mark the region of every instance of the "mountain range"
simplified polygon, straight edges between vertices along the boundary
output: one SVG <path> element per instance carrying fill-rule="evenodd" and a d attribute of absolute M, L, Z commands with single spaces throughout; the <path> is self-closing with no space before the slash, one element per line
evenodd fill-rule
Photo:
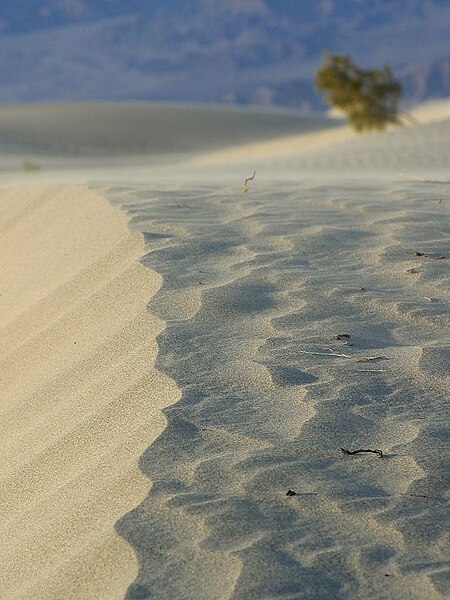
<path fill-rule="evenodd" d="M 287 107 L 308 111 L 325 109 L 313 86 L 314 71 L 319 66 L 323 49 L 350 54 L 357 63 L 369 67 L 389 63 L 404 86 L 406 102 L 450 96 L 450 0 L 252 0 L 41 0 L 16 0 L 12 3 L 2 2 L 0 8 L 0 102 L 7 103 L 42 101 L 141 100 L 250 104 Z"/>

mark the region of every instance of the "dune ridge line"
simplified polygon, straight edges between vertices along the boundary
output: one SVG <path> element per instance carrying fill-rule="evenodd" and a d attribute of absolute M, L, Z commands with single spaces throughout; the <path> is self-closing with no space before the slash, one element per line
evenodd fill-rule
<path fill-rule="evenodd" d="M 157 350 L 155 337 L 163 329 L 163 322 L 149 314 L 145 304 L 160 286 L 161 278 L 137 262 L 142 252 L 142 236 L 127 230 L 127 216 L 85 186 L 26 185 L 0 190 L 0 214 L 1 294 L 0 298 L 1 442 L 2 466 L 0 484 L 1 525 L 0 584 L 2 599 L 120 599 L 137 572 L 134 551 L 115 533 L 115 521 L 139 502 L 148 491 L 149 482 L 138 469 L 138 457 L 166 425 L 160 408 L 177 400 L 179 393 L 173 382 L 153 368 Z"/>

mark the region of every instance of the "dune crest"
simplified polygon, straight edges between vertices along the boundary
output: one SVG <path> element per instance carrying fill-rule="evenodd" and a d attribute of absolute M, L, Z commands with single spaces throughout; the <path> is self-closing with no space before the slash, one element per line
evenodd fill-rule
<path fill-rule="evenodd" d="M 0 243 L 2 287 L 0 299 L 1 435 L 2 470 L 1 474 L 0 583 L 2 599 L 120 599 L 137 572 L 133 550 L 114 532 L 115 521 L 144 497 L 150 484 L 137 467 L 139 455 L 166 424 L 160 408 L 176 400 L 179 392 L 171 381 L 152 367 L 157 351 L 155 338 L 164 324 L 147 312 L 146 302 L 160 287 L 160 277 L 137 263 L 142 250 L 142 236 L 128 232 L 126 217 L 93 192 L 82 186 L 22 186 L 0 191 Z"/>
<path fill-rule="evenodd" d="M 45 164 L 41 172 L 14 175 L 32 181 L 92 180 L 92 188 L 128 212 L 130 229 L 145 236 L 144 256 L 135 235 L 125 234 L 124 220 L 82 187 L 19 188 L 5 192 L 0 208 L 2 266 L 0 363 L 5 399 L 0 430 L 3 455 L 9 456 L 2 472 L 2 533 L 7 560 L 1 588 L 12 598 L 118 597 L 161 600 L 360 599 L 442 600 L 450 595 L 448 475 L 449 241 L 448 165 L 450 121 L 444 109 L 425 122 L 376 134 L 337 140 L 340 130 L 299 129 L 324 138 L 318 145 L 300 150 L 281 141 L 279 129 L 270 136 L 252 137 L 224 112 L 225 140 L 196 144 L 187 112 L 176 111 L 192 153 L 146 156 L 131 160 L 126 138 L 117 162 L 110 155 L 84 169 L 61 157 L 65 172 Z M 263 156 L 240 151 L 230 162 L 222 155 L 213 167 L 213 146 L 222 150 L 241 135 L 248 143 L 271 139 Z M 106 110 L 104 122 L 114 127 L 113 114 Z M 256 171 L 245 194 L 241 185 Z M 126 109 L 124 119 L 137 117 Z"/>

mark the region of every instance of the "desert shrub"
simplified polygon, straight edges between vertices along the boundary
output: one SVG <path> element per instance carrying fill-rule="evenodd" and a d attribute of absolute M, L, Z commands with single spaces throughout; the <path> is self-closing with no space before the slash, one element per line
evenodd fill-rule
<path fill-rule="evenodd" d="M 390 66 L 386 65 L 379 69 L 365 70 L 354 64 L 348 55 L 334 54 L 327 51 L 324 55 L 323 65 L 316 71 L 315 84 L 317 90 L 324 93 L 326 101 L 346 114 L 349 122 L 357 131 L 370 130 L 382 130 L 389 124 L 400 124 L 398 102 L 401 96 L 402 90 L 400 83 L 394 78 Z"/>

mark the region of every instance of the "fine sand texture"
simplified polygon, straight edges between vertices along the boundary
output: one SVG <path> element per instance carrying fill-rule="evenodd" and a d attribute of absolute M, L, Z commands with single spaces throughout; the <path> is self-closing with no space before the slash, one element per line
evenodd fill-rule
<path fill-rule="evenodd" d="M 232 111 L 221 114 L 225 139 L 199 140 L 195 132 L 198 116 L 168 106 L 160 138 L 138 158 L 131 156 L 133 123 L 142 118 L 128 109 L 122 114 L 122 158 L 119 138 L 103 140 L 115 159 L 80 169 L 72 159 L 99 143 L 97 129 L 84 126 L 81 142 L 75 135 L 60 147 L 80 146 L 52 172 L 41 147 L 42 172 L 13 174 L 30 185 L 2 191 L 2 293 L 1 382 L 8 394 L 2 408 L 2 514 L 8 516 L 1 532 L 7 567 L 1 585 L 10 598 L 121 598 L 136 600 L 444 600 L 450 597 L 450 473 L 449 469 L 450 247 L 450 104 L 445 102 L 420 109 L 404 127 L 360 137 L 330 122 L 320 131 L 305 118 L 289 138 L 278 128 L 252 136 Z M 22 156 L 26 156 L 28 129 L 17 132 Z M 113 131 L 118 112 L 105 113 L 103 124 Z M 130 234 L 125 232 L 125 217 L 98 196 L 128 212 Z M 64 178 L 90 186 L 60 186 Z M 257 171 L 244 193 L 242 182 Z M 39 124 L 52 108 L 42 107 Z M 185 150 L 174 139 L 181 131 Z M 47 144 L 58 142 L 59 129 Z M 218 130 L 203 130 L 206 138 Z"/>
<path fill-rule="evenodd" d="M 330 121 L 330 125 L 317 130 L 305 128 L 303 132 L 277 137 L 267 140 L 260 140 L 232 146 L 229 144 L 224 148 L 199 154 L 191 159 L 193 165 L 241 164 L 250 162 L 268 164 L 272 168 L 282 160 L 286 169 L 285 175 L 289 175 L 289 168 L 302 167 L 304 174 L 312 170 L 322 170 L 338 172 L 355 167 L 348 175 L 355 177 L 363 166 L 365 173 L 382 168 L 385 175 L 398 167 L 432 166 L 433 161 L 430 156 L 434 150 L 439 153 L 440 159 L 448 166 L 448 153 L 450 142 L 448 132 L 448 125 L 450 118 L 450 102 L 445 100 L 426 103 L 401 116 L 402 127 L 390 127 L 387 133 L 370 135 L 357 134 L 349 125 L 341 125 L 335 121 Z M 426 148 L 417 147 L 417 143 L 426 143 Z M 444 139 L 448 143 L 443 147 Z"/>
<path fill-rule="evenodd" d="M 163 323 L 148 313 L 145 302 L 159 289 L 161 278 L 137 263 L 142 250 L 142 236 L 128 232 L 126 216 L 89 190 L 80 186 L 22 186 L 0 191 L 0 378 L 1 395 L 0 442 L 1 463 L 0 484 L 0 595 L 2 599 L 65 600 L 122 598 L 137 570 L 133 549 L 115 533 L 115 521 L 139 502 L 148 490 L 148 481 L 138 469 L 138 457 L 166 425 L 160 408 L 176 400 L 178 391 L 170 381 L 153 367 L 157 349 L 155 339 Z"/>
<path fill-rule="evenodd" d="M 145 232 L 149 253 L 143 262 L 163 274 L 163 286 L 151 302 L 151 311 L 167 322 L 159 338 L 158 368 L 173 378 L 182 391 L 181 401 L 165 410 L 169 426 L 143 456 L 141 466 L 154 485 L 145 502 L 120 520 L 118 531 L 138 550 L 140 573 L 126 598 L 236 599 L 440 599 L 449 598 L 449 471 L 446 459 L 449 443 L 449 320 L 448 257 L 450 252 L 449 197 L 439 184 L 359 182 L 256 185 L 247 193 L 211 185 L 162 190 L 109 191 L 134 214 L 133 226 Z M 211 567 L 204 554 L 208 551 L 218 559 L 239 559 L 240 564 Z M 376 453 L 346 454 L 342 450 L 382 450 L 382 459 Z"/>
<path fill-rule="evenodd" d="M 139 575 L 125 598 L 226 599 L 349 599 L 442 600 L 450 596 L 449 481 L 449 325 L 450 200 L 447 178 L 420 179 L 421 173 L 434 169 L 439 177 L 448 172 L 449 119 L 443 119 L 346 141 L 337 136 L 324 146 L 286 155 L 276 140 L 270 153 L 253 165 L 250 158 L 223 169 L 226 174 L 235 173 L 233 184 L 213 180 L 206 155 L 188 168 L 197 170 L 199 181 L 132 185 L 105 189 L 106 196 L 128 209 L 133 229 L 143 231 L 149 252 L 142 262 L 161 273 L 164 283 L 151 302 L 151 311 L 167 323 L 159 338 L 158 368 L 170 376 L 182 391 L 181 401 L 165 409 L 169 425 L 143 455 L 140 466 L 154 484 L 146 500 L 119 521 L 118 529 L 139 555 Z M 257 174 L 244 193 L 241 181 L 255 169 Z M 403 164 L 410 174 L 392 174 Z"/>

